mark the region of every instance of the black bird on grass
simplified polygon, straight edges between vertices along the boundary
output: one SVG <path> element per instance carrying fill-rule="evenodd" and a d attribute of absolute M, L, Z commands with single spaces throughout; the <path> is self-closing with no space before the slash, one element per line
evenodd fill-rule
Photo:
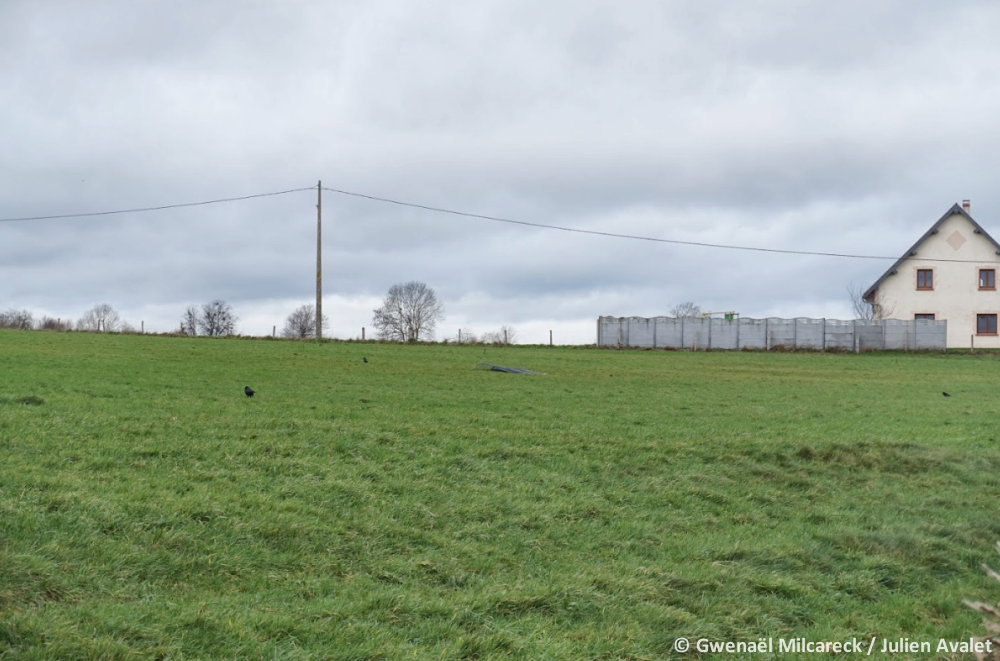
<path fill-rule="evenodd" d="M 946 392 L 942 392 L 942 394 L 944 397 L 948 397 L 952 396 L 950 394 Z"/>
<path fill-rule="evenodd" d="M 363 361 L 364 363 L 368 363 L 368 361 L 367 357 L 363 357 Z"/>
<path fill-rule="evenodd" d="M 244 391 L 247 397 L 253 397 L 255 393 L 255 391 L 248 386 L 245 386 Z"/>

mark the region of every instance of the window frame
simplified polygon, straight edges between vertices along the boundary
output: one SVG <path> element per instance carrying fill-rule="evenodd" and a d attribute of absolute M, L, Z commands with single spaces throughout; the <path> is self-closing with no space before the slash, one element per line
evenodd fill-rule
<path fill-rule="evenodd" d="M 976 335 L 994 336 L 998 336 L 997 327 L 998 314 L 994 313 L 977 313 L 977 326 Z M 982 330 L 982 321 L 986 321 L 987 330 Z M 989 321 L 992 321 L 992 330 L 989 330 L 990 325 Z"/>
<path fill-rule="evenodd" d="M 934 268 L 929 269 L 916 269 L 916 287 L 917 291 L 934 291 Z M 930 284 L 921 286 L 922 274 L 927 274 L 926 277 L 929 278 Z"/>

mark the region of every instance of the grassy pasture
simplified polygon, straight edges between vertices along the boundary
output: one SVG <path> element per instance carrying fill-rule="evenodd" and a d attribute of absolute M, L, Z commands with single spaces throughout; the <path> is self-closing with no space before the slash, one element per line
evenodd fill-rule
<path fill-rule="evenodd" d="M 1000 407 L 996 387 L 1000 364 L 994 356 L 621 352 L 571 348 L 420 346 L 201 339 L 0 331 L 0 659 L 632 659 L 693 658 L 672 652 L 676 636 L 747 642 L 765 636 L 833 640 L 869 637 L 958 640 L 981 633 L 980 617 L 960 604 L 963 597 L 1000 600 L 978 565 L 1000 563 L 992 546 L 1000 537 Z M 482 360 L 548 373 L 530 376 L 473 370 Z M 252 400 L 241 393 L 247 383 L 259 392 Z"/>

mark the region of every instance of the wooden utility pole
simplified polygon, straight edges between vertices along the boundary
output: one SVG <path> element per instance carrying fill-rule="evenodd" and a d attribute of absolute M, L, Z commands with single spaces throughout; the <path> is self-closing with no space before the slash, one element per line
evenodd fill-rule
<path fill-rule="evenodd" d="M 317 202 L 317 246 L 316 269 L 316 336 L 317 340 L 322 340 L 322 321 L 323 317 L 322 308 L 322 186 L 320 179 L 317 186 L 318 201 Z"/>

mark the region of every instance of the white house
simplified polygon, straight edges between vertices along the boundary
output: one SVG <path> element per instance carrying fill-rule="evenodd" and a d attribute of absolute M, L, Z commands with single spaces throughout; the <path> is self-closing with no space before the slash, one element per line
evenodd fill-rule
<path fill-rule="evenodd" d="M 864 293 L 864 300 L 875 306 L 876 318 L 947 320 L 947 344 L 948 348 L 999 347 L 998 318 L 1000 314 L 1000 294 L 997 289 L 997 271 L 1000 266 L 1000 245 L 969 214 L 969 200 L 964 200 L 961 206 L 956 203 Z"/>

